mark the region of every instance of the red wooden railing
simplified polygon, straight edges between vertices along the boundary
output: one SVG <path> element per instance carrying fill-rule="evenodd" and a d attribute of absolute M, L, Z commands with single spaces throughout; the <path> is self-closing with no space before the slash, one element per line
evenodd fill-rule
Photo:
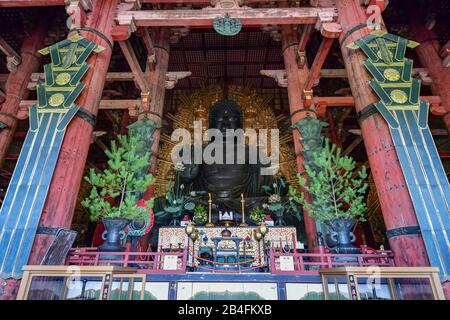
<path fill-rule="evenodd" d="M 379 250 L 372 253 L 352 254 L 310 253 L 289 252 L 285 253 L 273 247 L 269 249 L 268 259 L 269 271 L 273 274 L 290 274 L 294 275 L 304 274 L 317 275 L 320 268 L 330 268 L 348 266 L 358 266 L 362 267 L 373 266 L 383 266 L 385 267 L 394 266 L 393 253 L 390 251 Z M 65 264 L 71 265 L 90 266 L 113 265 L 127 267 L 139 267 L 138 272 L 143 273 L 185 273 L 187 261 L 187 249 L 180 252 L 100 252 L 95 248 L 71 248 Z M 210 271 L 220 273 L 239 273 L 252 271 L 264 266 L 261 260 L 259 265 L 248 268 L 243 268 L 239 270 L 215 270 L 209 267 L 196 265 L 199 271 Z M 172 270 L 164 269 L 164 260 L 166 256 L 177 256 L 177 262 L 176 269 Z M 280 257 L 292 257 L 289 262 L 290 268 L 282 268 L 280 265 Z M 102 260 L 101 255 L 117 256 L 116 260 Z M 201 259 L 199 256 L 195 259 Z"/>
<path fill-rule="evenodd" d="M 72 248 L 69 252 L 66 262 L 66 264 L 72 265 L 89 266 L 112 265 L 126 267 L 139 267 L 139 272 L 144 273 L 186 273 L 187 251 L 185 250 L 178 252 L 101 252 L 97 251 L 97 248 Z M 177 256 L 177 264 L 176 269 L 172 270 L 163 269 L 164 261 L 165 256 Z M 112 259 L 104 260 L 100 259 L 102 255 L 114 256 L 118 259 L 110 260 Z"/>
<path fill-rule="evenodd" d="M 271 273 L 276 274 L 318 274 L 318 268 L 329 268 L 349 266 L 357 266 L 361 267 L 374 266 L 383 266 L 385 267 L 394 266 L 393 255 L 391 251 L 377 251 L 376 253 L 364 254 L 343 254 L 321 253 L 300 253 L 296 252 L 284 253 L 272 248 L 269 251 L 269 268 Z M 293 261 L 293 270 L 282 270 L 280 263 L 280 257 L 292 257 L 291 261 Z"/>

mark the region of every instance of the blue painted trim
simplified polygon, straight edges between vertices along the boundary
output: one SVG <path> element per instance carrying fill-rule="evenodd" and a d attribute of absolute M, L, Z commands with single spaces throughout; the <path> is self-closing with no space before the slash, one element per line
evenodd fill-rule
<path fill-rule="evenodd" d="M 279 282 L 277 286 L 278 290 L 278 300 L 287 300 L 286 283 L 287 282 Z"/>
<path fill-rule="evenodd" d="M 196 273 L 174 274 L 146 274 L 146 281 L 181 281 L 188 282 L 192 281 L 197 282 L 286 282 L 317 283 L 321 283 L 321 277 L 317 275 L 276 275 L 268 273 L 263 273 L 259 274 L 255 273 L 237 274 L 202 273 Z"/>
<path fill-rule="evenodd" d="M 418 112 L 410 110 L 401 111 L 397 109 L 395 113 L 399 123 L 399 130 L 391 129 L 391 132 L 400 162 L 416 213 L 431 264 L 440 268 L 441 276 L 447 277 L 450 273 L 450 253 L 447 238 L 450 233 L 450 222 L 448 202 L 450 198 L 450 191 L 448 181 L 442 181 L 446 176 L 441 164 L 440 159 L 428 128 L 424 129 L 419 129 L 417 120 Z M 433 171 L 437 173 L 439 181 L 435 177 Z"/>
<path fill-rule="evenodd" d="M 177 281 L 171 281 L 169 282 L 169 286 L 168 299 L 171 300 L 177 300 L 177 297 L 178 285 Z"/>
<path fill-rule="evenodd" d="M 37 85 L 38 105 L 30 108 L 30 129 L 24 143 L 2 206 L 0 210 L 0 278 L 20 278 L 22 274 L 22 267 L 27 263 L 53 174 L 67 125 L 80 107 L 72 104 L 78 95 L 84 87 L 84 83 L 79 83 L 73 88 L 63 93 L 66 99 L 64 106 L 70 109 L 64 109 L 59 106 L 55 108 L 47 105 L 47 96 L 52 93 L 47 91 L 47 87 L 43 84 Z M 66 39 L 49 47 L 52 64 L 45 66 L 45 75 L 47 83 L 53 84 L 54 71 L 52 67 L 62 65 L 61 57 L 58 47 L 62 47 L 72 42 Z M 98 45 L 86 39 L 84 43 L 88 46 L 79 60 L 84 62 L 87 57 Z M 75 79 L 80 79 L 88 69 L 87 64 L 78 70 Z"/>

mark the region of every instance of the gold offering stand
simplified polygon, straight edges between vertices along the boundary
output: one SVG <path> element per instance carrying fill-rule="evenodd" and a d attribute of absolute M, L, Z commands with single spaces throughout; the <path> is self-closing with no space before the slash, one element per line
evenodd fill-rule
<path fill-rule="evenodd" d="M 248 225 L 245 221 L 245 201 L 243 193 L 241 193 L 241 205 L 242 217 L 242 221 L 240 225 L 238 226 L 243 227 L 247 227 Z"/>
<path fill-rule="evenodd" d="M 208 223 L 205 224 L 206 227 L 214 227 L 214 224 L 212 222 L 212 200 L 211 193 L 208 193 L 208 198 L 209 196 L 208 203 Z"/>

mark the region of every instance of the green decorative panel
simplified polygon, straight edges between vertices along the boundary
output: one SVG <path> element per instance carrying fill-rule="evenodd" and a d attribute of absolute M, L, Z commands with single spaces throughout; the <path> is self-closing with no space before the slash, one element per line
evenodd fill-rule
<path fill-rule="evenodd" d="M 328 125 L 328 123 L 312 117 L 305 117 L 291 126 L 296 129 L 300 132 L 300 139 L 302 146 L 302 154 L 304 159 L 304 163 L 312 168 L 316 170 L 314 162 L 315 155 L 320 153 L 322 151 L 324 138 L 322 134 L 322 129 Z M 316 228 L 318 232 L 322 234 L 326 233 L 327 228 L 325 224 L 320 222 L 316 220 Z"/>
<path fill-rule="evenodd" d="M 152 152 L 151 149 L 154 140 L 153 138 L 155 131 L 161 127 L 158 123 L 148 118 L 144 118 L 135 122 L 128 126 L 128 130 L 129 134 L 138 137 L 142 143 L 140 143 L 137 151 L 139 155 L 144 156 L 145 154 L 149 154 L 149 159 L 151 159 Z M 153 222 L 149 216 L 143 223 L 139 221 L 136 222 L 134 221 L 128 225 L 127 232 L 127 236 L 138 237 L 142 236 L 149 231 Z M 136 174 L 139 177 L 141 177 L 148 173 L 151 163 L 149 160 L 148 166 L 142 169 L 142 171 Z M 143 194 L 140 194 L 136 197 L 139 199 L 143 197 Z"/>
<path fill-rule="evenodd" d="M 37 85 L 37 104 L 30 107 L 29 112 L 29 129 L 0 212 L 0 278 L 20 278 L 22 274 L 22 267 L 27 263 L 49 187 L 67 126 L 80 108 L 74 102 L 84 88 L 81 79 L 89 68 L 86 59 L 94 52 L 103 51 L 102 47 L 80 36 L 76 35 L 38 51 L 44 55 L 50 55 L 51 63 L 44 66 L 45 82 Z"/>
<path fill-rule="evenodd" d="M 415 48 L 418 43 L 381 31 L 374 31 L 347 46 L 352 49 L 361 49 L 368 58 L 363 64 L 373 77 L 369 84 L 381 100 L 373 104 L 388 123 L 396 150 L 419 223 L 421 233 L 425 243 L 429 259 L 432 265 L 440 268 L 441 276 L 448 278 L 450 270 L 450 187 L 437 150 L 428 125 L 428 119 L 429 107 L 427 102 L 420 100 L 420 81 L 412 77 L 413 61 L 405 57 L 406 47 Z"/>
<path fill-rule="evenodd" d="M 310 166 L 313 165 L 314 155 L 321 152 L 323 146 L 323 142 L 324 138 L 321 132 L 324 127 L 328 126 L 327 123 L 316 118 L 310 117 L 306 117 L 296 122 L 292 127 L 300 131 L 300 138 L 302 145 L 303 149 L 302 151 L 304 158 L 305 163 Z"/>
<path fill-rule="evenodd" d="M 213 26 L 215 31 L 220 34 L 226 36 L 234 36 L 238 34 L 241 30 L 242 28 L 242 24 L 240 20 L 240 19 L 231 18 L 227 13 L 224 17 L 220 18 L 219 17 L 214 19 Z"/>

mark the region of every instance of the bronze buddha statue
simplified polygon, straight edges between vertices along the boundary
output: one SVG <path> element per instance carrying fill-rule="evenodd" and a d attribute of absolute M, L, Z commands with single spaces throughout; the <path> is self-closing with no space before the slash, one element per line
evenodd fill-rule
<path fill-rule="evenodd" d="M 231 130 L 243 129 L 243 120 L 242 113 L 238 105 L 234 101 L 228 100 L 223 100 L 218 102 L 211 108 L 209 118 L 209 129 L 217 129 L 222 133 L 223 141 L 211 141 L 202 149 L 204 150 L 215 143 L 221 142 L 217 145 L 223 148 L 223 163 L 207 163 L 204 159 L 201 164 L 185 164 L 185 170 L 180 174 L 181 182 L 190 190 L 203 191 L 203 194 L 211 193 L 213 198 L 214 208 L 222 208 L 237 211 L 236 218 L 239 219 L 241 206 L 240 199 L 241 192 L 244 194 L 246 201 L 246 207 L 251 208 L 262 203 L 265 199 L 261 186 L 272 182 L 272 176 L 265 176 L 260 174 L 262 165 L 259 163 L 253 164 L 249 162 L 249 154 L 250 148 L 246 145 L 239 146 L 237 139 L 228 139 Z M 226 150 L 234 150 L 234 157 L 233 161 L 225 160 L 227 157 Z M 214 156 L 217 149 L 212 148 L 211 155 Z M 206 198 L 199 202 L 205 203 Z"/>

